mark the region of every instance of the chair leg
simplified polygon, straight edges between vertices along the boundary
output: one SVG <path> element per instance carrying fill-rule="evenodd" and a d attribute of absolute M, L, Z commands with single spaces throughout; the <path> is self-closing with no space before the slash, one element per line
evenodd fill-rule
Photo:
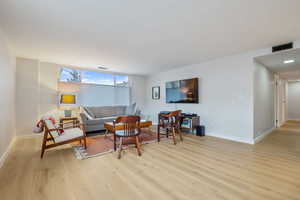
<path fill-rule="evenodd" d="M 86 137 L 84 137 L 84 148 L 87 149 L 87 144 Z"/>
<path fill-rule="evenodd" d="M 43 145 L 41 152 L 41 157 L 40 158 L 42 159 L 44 155 L 45 149 L 45 147 Z"/>
<path fill-rule="evenodd" d="M 157 142 L 160 142 L 160 126 L 158 124 L 157 131 Z"/>
<path fill-rule="evenodd" d="M 116 151 L 116 134 L 114 132 L 113 138 L 114 142 L 113 140 L 114 146 L 114 151 Z"/>
<path fill-rule="evenodd" d="M 166 137 L 169 138 L 169 130 L 170 129 L 166 128 Z"/>
<path fill-rule="evenodd" d="M 177 142 L 176 141 L 175 128 L 173 126 L 172 130 L 172 134 L 174 143 L 175 146 Z"/>
<path fill-rule="evenodd" d="M 42 159 L 43 158 L 46 147 L 47 139 L 48 134 L 47 133 L 45 129 L 42 145 L 41 154 L 40 158 Z"/>
<path fill-rule="evenodd" d="M 183 138 L 182 133 L 178 128 L 177 131 L 179 135 L 181 141 L 183 141 Z"/>
<path fill-rule="evenodd" d="M 179 136 L 181 142 L 182 141 L 183 141 L 182 133 L 179 128 L 177 128 L 175 129 Z"/>
<path fill-rule="evenodd" d="M 122 142 L 123 138 L 121 136 L 120 139 L 119 150 L 118 159 L 122 158 L 121 157 L 122 148 L 122 144 L 123 140 Z"/>
<path fill-rule="evenodd" d="M 139 138 L 138 136 L 134 137 L 136 138 L 136 145 L 137 151 L 139 156 L 141 156 L 141 149 L 140 145 Z"/>

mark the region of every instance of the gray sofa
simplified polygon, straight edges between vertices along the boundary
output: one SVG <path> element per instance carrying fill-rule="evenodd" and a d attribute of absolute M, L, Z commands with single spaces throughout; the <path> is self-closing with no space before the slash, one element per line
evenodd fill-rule
<path fill-rule="evenodd" d="M 104 123 L 107 122 L 111 122 L 115 120 L 118 116 L 127 115 L 133 115 L 137 114 L 135 109 L 136 105 L 135 103 L 129 106 L 113 106 L 93 107 L 83 107 L 82 106 L 80 115 L 83 123 L 87 132 L 95 131 L 104 130 Z"/>

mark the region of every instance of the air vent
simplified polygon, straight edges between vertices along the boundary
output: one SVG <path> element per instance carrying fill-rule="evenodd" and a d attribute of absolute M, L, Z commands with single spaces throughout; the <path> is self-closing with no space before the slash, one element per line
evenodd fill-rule
<path fill-rule="evenodd" d="M 107 70 L 108 68 L 107 67 L 99 66 L 98 69 L 103 70 Z"/>
<path fill-rule="evenodd" d="M 284 44 L 272 47 L 272 52 L 276 52 L 286 50 L 294 48 L 293 47 L 293 42 L 285 44 Z"/>

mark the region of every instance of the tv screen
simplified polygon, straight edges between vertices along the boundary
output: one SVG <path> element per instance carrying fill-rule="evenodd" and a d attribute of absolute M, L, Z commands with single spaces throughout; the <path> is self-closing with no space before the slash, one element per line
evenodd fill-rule
<path fill-rule="evenodd" d="M 199 102 L 198 95 L 198 78 L 195 78 L 191 79 L 181 80 L 169 82 L 166 83 L 166 102 L 169 103 L 197 103 Z"/>

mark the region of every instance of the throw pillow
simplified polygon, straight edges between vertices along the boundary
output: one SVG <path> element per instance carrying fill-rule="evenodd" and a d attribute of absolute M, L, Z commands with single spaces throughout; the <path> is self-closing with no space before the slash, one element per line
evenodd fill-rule
<path fill-rule="evenodd" d="M 97 118 L 96 117 L 93 112 L 88 108 L 90 107 L 85 107 L 83 108 L 89 115 L 90 116 L 93 118 Z"/>

